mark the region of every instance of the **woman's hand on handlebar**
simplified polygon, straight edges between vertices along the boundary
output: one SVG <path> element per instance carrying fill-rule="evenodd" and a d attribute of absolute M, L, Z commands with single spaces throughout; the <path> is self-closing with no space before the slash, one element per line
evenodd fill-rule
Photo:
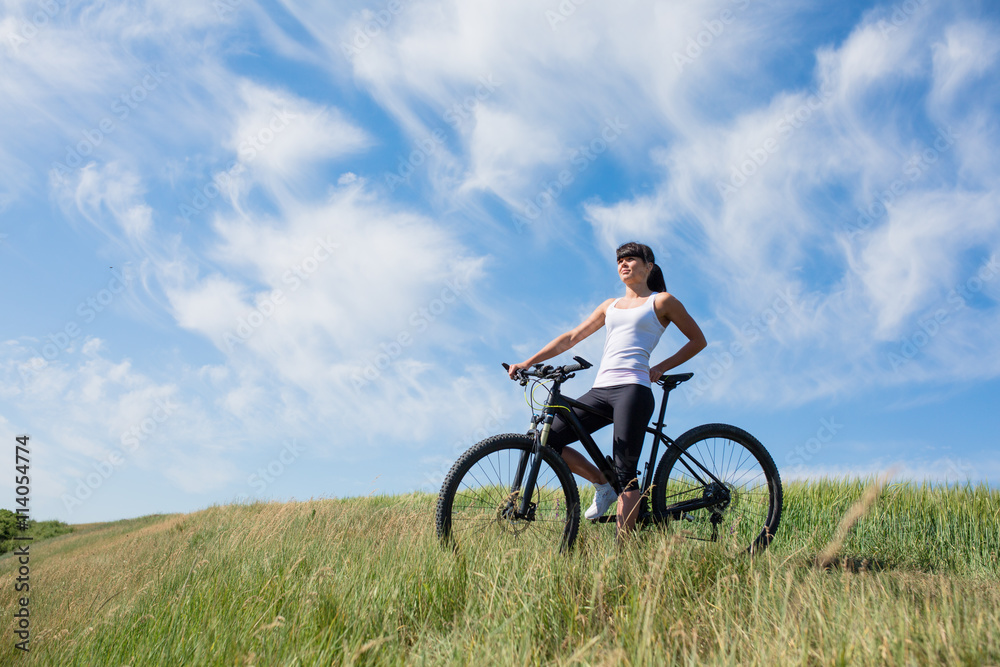
<path fill-rule="evenodd" d="M 514 380 L 517 379 L 517 371 L 530 368 L 531 366 L 530 364 L 523 362 L 520 363 L 512 364 L 508 367 L 508 372 L 510 379 Z"/>

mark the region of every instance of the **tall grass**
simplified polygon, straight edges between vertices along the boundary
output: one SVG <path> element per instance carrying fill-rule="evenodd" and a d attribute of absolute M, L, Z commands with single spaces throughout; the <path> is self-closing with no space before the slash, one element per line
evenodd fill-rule
<path fill-rule="evenodd" d="M 862 496 L 870 480 L 786 484 L 784 514 L 777 539 L 765 553 L 752 559 L 656 530 L 643 531 L 622 551 L 615 547 L 612 526 L 584 523 L 574 552 L 562 557 L 553 549 L 471 542 L 454 551 L 441 548 L 433 531 L 434 497 L 426 495 L 213 507 L 191 515 L 154 517 L 87 527 L 32 547 L 32 654 L 20 655 L 9 632 L 0 645 L 0 662 L 48 665 L 273 665 L 384 664 L 789 664 L 1000 664 L 1000 492 L 983 487 L 946 488 L 903 484 L 884 488 L 844 538 L 830 569 L 816 567 L 816 559 L 835 537 L 842 517 Z M 3 618 L 10 619 L 14 603 L 12 558 L 0 557 L 0 602 Z"/>
<path fill-rule="evenodd" d="M 925 484 L 899 483 L 884 487 L 873 504 L 849 533 L 841 550 L 843 556 L 859 560 L 868 559 L 876 566 L 969 576 L 997 576 L 1000 570 L 1000 492 L 985 485 L 945 486 Z M 779 550 L 800 549 L 817 552 L 834 539 L 838 521 L 876 480 L 825 481 L 786 485 L 785 512 L 782 519 L 781 538 L 776 543 Z"/>

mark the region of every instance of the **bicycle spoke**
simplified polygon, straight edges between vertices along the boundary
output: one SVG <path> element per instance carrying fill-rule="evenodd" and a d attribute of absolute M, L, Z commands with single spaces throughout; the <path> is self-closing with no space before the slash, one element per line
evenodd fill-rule
<path fill-rule="evenodd" d="M 758 544 L 772 514 L 772 507 L 777 501 L 771 486 L 772 477 L 778 479 L 770 458 L 753 438 L 744 432 L 726 425 L 708 425 L 696 429 L 673 450 L 666 452 L 657 473 L 656 483 L 662 488 L 655 488 L 654 507 L 669 516 L 679 516 L 678 533 L 691 539 L 729 542 L 744 549 Z M 701 464 L 715 479 L 705 478 L 705 484 L 698 481 L 686 467 L 685 462 L 702 477 L 702 470 L 692 461 L 681 461 L 681 447 L 685 449 L 684 457 L 690 457 Z M 693 502 L 706 505 L 700 509 L 678 509 L 676 515 L 671 514 L 671 507 L 689 505 Z"/>
<path fill-rule="evenodd" d="M 446 505 L 439 504 L 439 531 L 459 542 L 480 542 L 486 544 L 500 540 L 527 540 L 558 546 L 566 539 L 571 521 L 578 521 L 578 502 L 575 498 L 576 487 L 568 470 L 559 471 L 551 466 L 555 452 L 548 452 L 540 461 L 535 484 L 523 514 L 523 489 L 512 491 L 519 469 L 524 461 L 523 472 L 525 479 L 538 454 L 531 454 L 532 442 L 524 436 L 508 436 L 510 443 L 498 442 L 492 446 L 488 440 L 467 453 L 469 461 L 453 480 L 451 472 L 441 496 L 449 498 Z M 571 488 L 575 499 L 567 499 L 567 488 Z M 446 523 L 442 524 L 441 507 L 446 513 Z"/>

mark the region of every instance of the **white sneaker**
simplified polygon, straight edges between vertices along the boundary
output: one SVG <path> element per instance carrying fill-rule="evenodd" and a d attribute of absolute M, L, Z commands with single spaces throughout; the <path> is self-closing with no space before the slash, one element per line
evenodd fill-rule
<path fill-rule="evenodd" d="M 595 496 L 594 501 L 584 514 L 585 518 L 589 520 L 595 520 L 604 515 L 612 503 L 616 501 L 618 497 L 613 488 L 609 483 L 599 485 L 595 485 Z"/>

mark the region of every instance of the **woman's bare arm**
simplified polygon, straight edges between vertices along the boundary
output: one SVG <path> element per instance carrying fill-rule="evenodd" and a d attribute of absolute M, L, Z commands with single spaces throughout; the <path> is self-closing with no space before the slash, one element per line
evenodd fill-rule
<path fill-rule="evenodd" d="M 570 331 L 564 333 L 551 341 L 538 352 L 522 362 L 510 365 L 509 374 L 513 380 L 517 370 L 527 368 L 556 356 L 568 350 L 597 331 L 604 326 L 606 309 L 614 299 L 608 299 L 593 311 L 591 315 L 579 325 Z"/>
<path fill-rule="evenodd" d="M 662 323 L 664 319 L 675 324 L 679 331 L 689 340 L 676 353 L 650 368 L 650 380 L 654 382 L 660 378 L 666 372 L 680 365 L 693 357 L 707 345 L 703 332 L 679 300 L 668 293 L 662 293 L 657 296 L 654 305 L 655 311 Z"/>

